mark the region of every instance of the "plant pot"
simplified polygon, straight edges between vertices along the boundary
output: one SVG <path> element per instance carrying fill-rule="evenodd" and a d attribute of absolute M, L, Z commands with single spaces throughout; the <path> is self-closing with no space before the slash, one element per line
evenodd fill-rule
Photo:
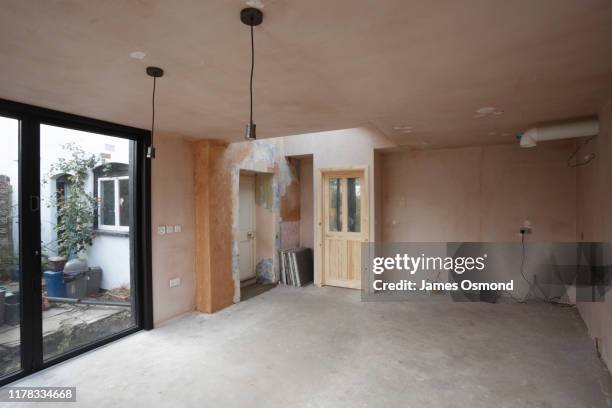
<path fill-rule="evenodd" d="M 19 293 L 13 293 L 9 294 L 7 293 L 5 297 L 5 302 L 4 306 L 5 310 L 5 323 L 11 325 L 16 325 L 20 324 L 20 297 Z"/>
<path fill-rule="evenodd" d="M 67 261 L 66 257 L 60 256 L 57 256 L 53 257 L 49 257 L 48 260 L 48 264 L 52 271 L 59 272 L 59 271 L 63 271 L 65 265 Z"/>
<path fill-rule="evenodd" d="M 6 291 L 2 289 L 0 289 L 0 325 L 4 324 L 5 316 L 5 299 Z"/>

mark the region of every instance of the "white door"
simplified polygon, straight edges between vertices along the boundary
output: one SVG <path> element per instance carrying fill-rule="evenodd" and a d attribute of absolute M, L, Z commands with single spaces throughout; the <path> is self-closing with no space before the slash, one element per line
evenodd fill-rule
<path fill-rule="evenodd" d="M 251 175 L 241 175 L 239 186 L 239 248 L 240 280 L 242 281 L 255 277 L 254 253 L 255 249 L 255 177 Z"/>

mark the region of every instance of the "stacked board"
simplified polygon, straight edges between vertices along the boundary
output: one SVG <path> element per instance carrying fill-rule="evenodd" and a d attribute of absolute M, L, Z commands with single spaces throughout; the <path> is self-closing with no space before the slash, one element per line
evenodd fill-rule
<path fill-rule="evenodd" d="M 281 250 L 281 283 L 294 286 L 302 286 L 313 281 L 313 263 L 312 250 L 308 248 L 291 248 L 293 249 Z"/>

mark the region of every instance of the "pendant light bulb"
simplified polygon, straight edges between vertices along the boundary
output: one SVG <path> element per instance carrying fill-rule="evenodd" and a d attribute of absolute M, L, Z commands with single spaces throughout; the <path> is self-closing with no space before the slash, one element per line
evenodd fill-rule
<path fill-rule="evenodd" d="M 240 19 L 245 25 L 250 26 L 251 36 L 251 60 L 250 83 L 250 119 L 245 129 L 245 139 L 251 141 L 256 140 L 256 125 L 253 121 L 253 89 L 254 57 L 254 26 L 257 26 L 261 24 L 263 20 L 263 14 L 260 9 L 252 7 L 247 7 L 240 12 Z"/>
<path fill-rule="evenodd" d="M 153 142 L 155 126 L 155 103 L 156 83 L 156 79 L 161 77 L 164 75 L 164 71 L 160 68 L 156 67 L 146 67 L 146 74 L 153 78 L 152 104 L 152 111 L 151 134 L 151 144 L 147 148 L 146 157 L 150 159 L 155 159 L 155 148 Z"/>
<path fill-rule="evenodd" d="M 256 124 L 252 123 L 250 123 L 246 125 L 245 135 L 245 139 L 251 141 L 257 140 L 256 139 Z"/>

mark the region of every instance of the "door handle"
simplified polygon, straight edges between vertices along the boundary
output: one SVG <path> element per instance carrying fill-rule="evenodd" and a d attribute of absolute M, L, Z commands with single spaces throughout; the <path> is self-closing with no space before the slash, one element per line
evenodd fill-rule
<path fill-rule="evenodd" d="M 249 231 L 248 233 L 247 231 L 247 237 L 248 239 L 252 239 L 255 238 L 255 233 L 253 231 Z"/>

